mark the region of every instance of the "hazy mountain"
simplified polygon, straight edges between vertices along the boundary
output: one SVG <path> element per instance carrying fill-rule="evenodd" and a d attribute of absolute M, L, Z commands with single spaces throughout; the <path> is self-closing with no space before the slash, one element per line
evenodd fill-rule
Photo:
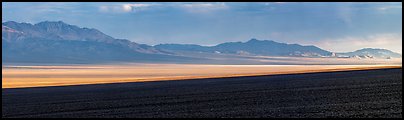
<path fill-rule="evenodd" d="M 106 35 L 95 29 L 81 28 L 78 27 L 73 25 L 69 25 L 65 23 L 60 21 L 56 22 L 51 22 L 47 21 L 38 23 L 33 25 L 28 23 L 19 23 L 11 21 L 10 22 L 6 22 L 2 24 L 4 29 L 5 28 L 9 28 L 20 32 L 25 36 L 22 37 L 31 38 L 37 38 L 53 40 L 72 40 L 91 41 L 95 41 L 106 42 L 111 41 L 111 42 L 115 39 L 111 37 L 107 35 Z M 9 38 L 14 39 L 18 39 L 20 38 L 11 37 Z"/>
<path fill-rule="evenodd" d="M 401 54 L 397 53 L 391 51 L 386 49 L 369 48 L 365 48 L 363 49 L 357 50 L 353 52 L 341 53 L 340 53 L 335 54 L 340 57 L 344 57 L 361 58 L 379 58 L 384 59 L 397 58 L 401 58 L 402 56 Z"/>
<path fill-rule="evenodd" d="M 156 45 L 155 47 L 160 49 L 172 51 L 185 51 L 204 52 L 213 53 L 232 54 L 253 55 L 276 56 L 302 56 L 311 57 L 330 56 L 331 52 L 321 49 L 315 46 L 304 46 L 296 44 L 291 44 L 279 43 L 274 41 L 266 40 L 262 40 L 252 39 L 246 42 L 230 42 L 224 43 L 214 46 L 204 46 L 194 45 L 168 44 L 164 44 Z"/>
<path fill-rule="evenodd" d="M 305 46 L 297 44 L 291 44 L 281 43 L 269 40 L 262 40 L 252 39 L 246 42 L 230 42 L 224 43 L 214 46 L 204 46 L 188 44 L 163 44 L 152 46 L 140 44 L 123 39 L 116 39 L 101 32 L 95 29 L 86 28 L 82 28 L 59 21 L 55 22 L 44 21 L 36 24 L 20 23 L 11 21 L 2 23 L 2 63 L 84 63 L 107 62 L 164 62 L 187 63 L 240 63 L 244 64 L 249 63 L 260 64 L 255 59 L 250 57 L 265 56 L 318 57 L 345 57 L 368 58 L 394 58 L 401 57 L 401 55 L 384 49 L 371 49 L 369 48 L 347 53 L 333 53 L 314 46 Z"/>
<path fill-rule="evenodd" d="M 180 52 L 184 51 L 193 52 L 191 51 L 196 52 L 212 52 L 215 50 L 210 47 L 198 45 L 190 44 L 158 44 L 160 45 L 156 45 L 153 47 L 160 49 L 173 52 Z"/>
<path fill-rule="evenodd" d="M 106 43 L 128 47 L 137 52 L 146 53 L 159 53 L 162 51 L 159 51 L 150 46 L 138 44 L 124 39 L 115 39 L 95 29 L 84 28 L 80 28 L 76 26 L 67 24 L 61 21 L 55 22 L 51 22 L 47 21 L 38 23 L 33 25 L 28 23 L 19 23 L 11 21 L 10 22 L 6 22 L 2 24 L 2 31 L 3 39 L 6 39 L 7 41 L 14 40 L 28 39 L 47 40 L 60 40 L 83 41 L 89 41 Z"/>
<path fill-rule="evenodd" d="M 279 43 L 274 41 L 266 40 L 260 40 L 252 39 L 247 42 L 241 43 L 243 42 L 239 42 L 223 43 L 213 47 L 218 51 L 222 53 L 230 53 L 235 54 L 244 53 L 256 55 L 277 56 L 327 56 L 331 54 L 331 52 L 326 51 L 314 46 L 304 46 L 296 44 L 291 44 Z"/>
<path fill-rule="evenodd" d="M 2 62 L 43 62 L 66 63 L 75 62 L 73 63 L 81 62 L 88 63 L 86 62 L 117 61 L 129 61 L 133 62 L 140 61 L 184 61 L 189 58 L 174 56 L 170 55 L 166 55 L 164 51 L 158 50 L 151 46 L 136 43 L 123 39 L 115 39 L 95 29 L 81 28 L 73 25 L 69 25 L 63 22 L 51 22 L 47 21 L 32 25 L 28 23 L 19 23 L 10 21 L 12 22 L 6 22 L 2 24 Z"/>

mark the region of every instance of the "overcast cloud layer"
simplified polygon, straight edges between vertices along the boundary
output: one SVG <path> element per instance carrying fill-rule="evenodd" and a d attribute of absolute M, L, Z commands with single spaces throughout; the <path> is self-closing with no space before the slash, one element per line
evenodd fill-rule
<path fill-rule="evenodd" d="M 305 45 L 312 44 L 316 45 L 324 49 L 336 52 L 342 52 L 351 51 L 366 47 L 379 48 L 385 48 L 402 54 L 402 3 L 288 3 L 279 2 L 269 3 L 264 2 L 254 3 L 70 3 L 18 3 L 2 2 L 2 21 L 12 21 L 32 23 L 34 24 L 42 21 L 61 21 L 82 27 L 96 28 L 103 32 L 116 38 L 122 38 L 131 40 L 135 42 L 153 45 L 163 43 L 176 43 L 189 44 L 212 45 L 225 42 L 236 41 L 246 41 L 253 38 L 279 41 L 277 42 L 296 43 Z"/>

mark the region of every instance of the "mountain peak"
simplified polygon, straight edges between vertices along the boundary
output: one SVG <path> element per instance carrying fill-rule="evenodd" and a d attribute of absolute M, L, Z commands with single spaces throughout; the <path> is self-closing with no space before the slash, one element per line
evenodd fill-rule
<path fill-rule="evenodd" d="M 40 22 L 34 25 L 43 24 L 57 24 L 64 25 L 68 25 L 68 24 L 62 21 L 44 21 Z"/>
<path fill-rule="evenodd" d="M 255 38 L 253 38 L 248 41 L 256 42 L 254 41 L 260 41 Z"/>
<path fill-rule="evenodd" d="M 275 42 L 271 40 L 259 40 L 255 38 L 253 38 L 246 42 L 247 43 L 251 43 L 264 42 Z"/>
<path fill-rule="evenodd" d="M 393 52 L 391 51 L 386 49 L 380 48 L 362 48 L 364 49 L 360 49 L 353 52 Z"/>
<path fill-rule="evenodd" d="M 23 37 L 25 38 L 38 38 L 46 40 L 78 40 L 82 41 L 83 40 L 89 41 L 110 42 L 115 40 L 111 37 L 95 29 L 83 28 L 81 28 L 77 26 L 68 24 L 62 21 L 44 21 L 33 25 L 28 23 L 20 23 L 12 21 L 8 21 L 8 22 L 3 23 L 3 29 L 5 29 L 12 28 L 8 31 L 2 31 L 5 32 L 10 32 L 10 30 L 13 30 L 20 31 L 26 34 L 27 35 Z M 17 36 L 20 37 L 22 36 Z"/>
<path fill-rule="evenodd" d="M 341 53 L 338 54 L 341 56 L 350 56 L 352 57 L 357 56 L 362 57 L 366 56 L 370 56 L 374 58 L 381 58 L 385 59 L 394 58 L 401 58 L 402 56 L 401 54 L 397 53 L 394 52 L 386 49 L 378 48 L 362 48 L 364 49 L 357 50 L 353 52 Z"/>
<path fill-rule="evenodd" d="M 388 49 L 376 48 L 364 48 L 357 51 L 364 50 L 386 50 Z"/>
<path fill-rule="evenodd" d="M 35 42 L 43 45 L 36 47 L 39 48 L 46 49 L 56 47 L 52 44 L 48 44 L 45 42 L 54 43 L 59 43 L 57 45 L 62 43 L 66 44 L 66 48 L 77 49 L 83 49 L 83 51 L 92 52 L 82 48 L 89 47 L 89 48 L 96 47 L 100 47 L 100 50 L 104 50 L 108 49 L 112 51 L 119 50 L 128 52 L 143 53 L 149 53 L 153 54 L 157 53 L 160 54 L 161 52 L 147 45 L 143 45 L 132 42 L 128 40 L 116 39 L 112 37 L 107 35 L 96 29 L 90 28 L 81 28 L 77 26 L 68 24 L 62 21 L 44 21 L 33 25 L 28 23 L 20 23 L 12 21 L 3 23 L 2 28 L 2 38 L 5 40 L 13 42 L 13 41 L 18 40 L 25 41 L 27 46 Z M 79 44 L 79 43 L 83 45 L 75 46 L 71 44 Z M 106 47 L 106 48 L 101 48 L 101 46 Z M 72 41 L 71 43 L 66 41 Z M 115 47 L 113 48 L 108 48 L 109 47 Z M 18 42 L 14 44 L 19 44 Z"/>
<path fill-rule="evenodd" d="M 40 22 L 34 25 L 34 26 L 38 26 L 38 27 L 46 29 L 53 28 L 59 29 L 72 28 L 79 28 L 79 27 L 72 25 L 70 25 L 62 21 L 43 21 L 45 22 Z"/>

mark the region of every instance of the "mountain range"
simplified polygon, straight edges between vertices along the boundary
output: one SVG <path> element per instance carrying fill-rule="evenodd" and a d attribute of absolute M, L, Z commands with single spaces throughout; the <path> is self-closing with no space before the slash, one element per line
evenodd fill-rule
<path fill-rule="evenodd" d="M 384 59 L 397 58 L 401 58 L 401 54 L 395 53 L 385 49 L 376 49 L 368 48 L 346 53 L 334 53 L 315 46 L 305 46 L 297 44 L 289 44 L 276 42 L 272 40 L 262 40 L 252 39 L 246 42 L 230 42 L 219 44 L 215 46 L 205 46 L 189 44 L 161 44 L 153 46 L 135 43 L 125 39 L 117 39 L 107 35 L 95 29 L 85 28 L 81 28 L 77 26 L 67 24 L 61 21 L 51 22 L 53 21 L 46 21 L 35 24 L 21 23 L 11 21 L 2 23 L 2 63 L 83 63 L 106 62 L 165 62 L 190 63 L 198 61 L 209 60 L 209 58 L 196 57 L 191 55 L 200 54 L 204 53 L 223 56 L 226 55 L 249 56 L 278 56 L 301 57 L 334 57 L 365 58 L 380 58 Z"/>
<path fill-rule="evenodd" d="M 397 53 L 391 51 L 386 49 L 368 48 L 365 48 L 351 52 L 343 53 L 336 53 L 337 56 L 342 57 L 347 57 L 364 58 L 379 58 L 386 59 L 397 58 L 401 58 L 402 56 L 401 54 Z"/>
<path fill-rule="evenodd" d="M 252 39 L 246 42 L 230 42 L 224 43 L 214 46 L 206 46 L 192 45 L 170 44 L 162 44 L 154 46 L 159 49 L 174 52 L 188 51 L 201 52 L 215 53 L 222 54 L 229 54 L 250 55 L 274 56 L 290 56 L 309 57 L 313 57 L 330 56 L 331 52 L 321 49 L 315 46 L 304 46 L 296 44 L 292 44 L 280 43 L 274 41 L 268 40 L 262 40 Z"/>
<path fill-rule="evenodd" d="M 19 62 L 28 63 L 32 62 L 37 63 L 82 63 L 105 62 L 124 61 L 133 62 L 162 61 L 183 61 L 192 60 L 192 58 L 178 56 L 168 55 L 163 51 L 158 50 L 151 46 L 143 44 L 140 44 L 123 39 L 115 39 L 95 29 L 84 28 L 80 28 L 76 26 L 67 24 L 61 21 L 55 22 L 44 21 L 37 24 L 19 23 L 11 21 L 2 23 L 2 62 Z"/>

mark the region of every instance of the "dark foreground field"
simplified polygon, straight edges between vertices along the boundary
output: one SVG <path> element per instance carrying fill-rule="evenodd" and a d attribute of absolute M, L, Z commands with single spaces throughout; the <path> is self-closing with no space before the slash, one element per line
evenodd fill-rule
<path fill-rule="evenodd" d="M 19 89 L 2 89 L 2 117 L 126 117 L 300 117 L 389 117 L 402 118 L 402 69 L 381 69 L 379 70 L 372 70 L 337 72 L 265 76 L 193 80 L 112 84 L 39 88 Z"/>

